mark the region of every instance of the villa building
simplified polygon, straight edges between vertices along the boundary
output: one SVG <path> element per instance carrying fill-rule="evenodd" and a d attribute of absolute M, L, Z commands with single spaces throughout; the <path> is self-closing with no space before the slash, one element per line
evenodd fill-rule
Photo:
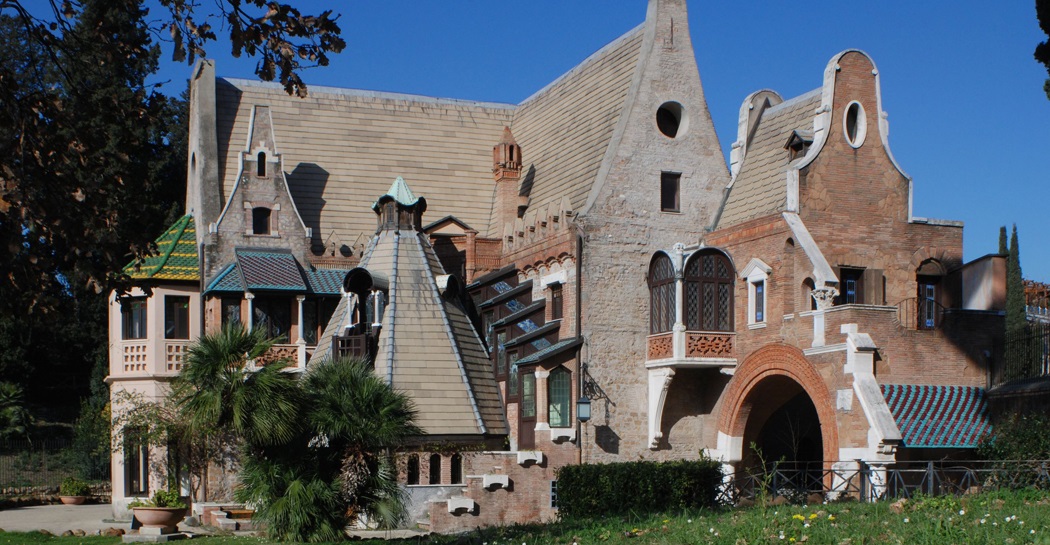
<path fill-rule="evenodd" d="M 649 0 L 646 20 L 519 104 L 499 104 L 314 86 L 306 99 L 288 96 L 279 85 L 216 77 L 212 62 L 198 62 L 191 77 L 187 215 L 158 239 L 160 254 L 127 270 L 146 290 L 111 300 L 111 386 L 159 399 L 191 339 L 233 321 L 282 339 L 269 358 L 288 358 L 300 372 L 325 357 L 352 356 L 370 360 L 377 374 L 414 399 L 425 436 L 401 456 L 403 480 L 413 500 L 413 516 L 436 532 L 550 518 L 556 514 L 556 470 L 566 464 L 713 457 L 732 469 L 756 463 L 752 443 L 768 457 L 842 468 L 945 456 L 971 448 L 987 428 L 985 388 L 1000 342 L 1004 301 L 1003 256 L 963 262 L 961 222 L 923 218 L 912 196 L 913 181 L 892 156 L 880 91 L 880 73 L 869 55 L 852 49 L 832 56 L 812 91 L 788 99 L 766 89 L 745 98 L 728 167 L 708 112 L 688 28 L 685 0 Z M 128 449 L 113 460 L 115 508 L 149 490 L 147 449 Z M 208 501 L 228 490 L 216 483 Z"/>

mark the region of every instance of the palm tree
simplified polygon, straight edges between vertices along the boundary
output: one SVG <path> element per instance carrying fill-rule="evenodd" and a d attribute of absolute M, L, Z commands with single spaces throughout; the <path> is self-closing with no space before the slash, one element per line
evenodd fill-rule
<path fill-rule="evenodd" d="M 409 398 L 386 385 L 364 362 L 343 360 L 326 361 L 312 367 L 302 378 L 285 371 L 286 361 L 257 368 L 252 364 L 273 345 L 259 331 L 249 332 L 236 326 L 202 337 L 189 348 L 181 375 L 174 381 L 172 397 L 180 411 L 189 438 L 199 441 L 219 437 L 227 429 L 238 439 L 241 456 L 240 484 L 235 498 L 256 507 L 256 516 L 265 521 L 271 539 L 302 541 L 331 541 L 343 538 L 346 525 L 361 515 L 382 525 L 395 526 L 404 520 L 404 501 L 389 453 L 422 431 L 412 422 L 416 414 Z"/>
<path fill-rule="evenodd" d="M 286 443 L 299 432 L 300 391 L 295 375 L 283 371 L 291 362 L 280 360 L 260 368 L 255 368 L 254 362 L 268 351 L 273 344 L 261 330 L 247 331 L 238 324 L 233 324 L 214 334 L 204 335 L 188 348 L 182 373 L 172 382 L 172 397 L 192 435 L 208 435 L 217 430 L 229 429 L 250 444 Z"/>
<path fill-rule="evenodd" d="M 258 515 L 266 521 L 270 538 L 300 541 L 329 541 L 341 538 L 346 525 L 360 517 L 384 527 L 395 527 L 405 519 L 404 496 L 396 481 L 396 473 L 390 452 L 421 431 L 413 422 L 415 412 L 409 397 L 393 389 L 374 374 L 364 362 L 352 360 L 330 360 L 312 367 L 301 381 L 303 410 L 302 415 L 304 434 L 292 443 L 260 447 L 254 456 L 244 459 L 238 500 L 258 506 Z"/>

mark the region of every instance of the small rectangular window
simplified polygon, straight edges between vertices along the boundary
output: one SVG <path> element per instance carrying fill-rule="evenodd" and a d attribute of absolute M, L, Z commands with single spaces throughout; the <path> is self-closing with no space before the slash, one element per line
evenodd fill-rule
<path fill-rule="evenodd" d="M 534 418 L 536 415 L 536 404 L 535 375 L 530 372 L 521 375 L 521 418 Z"/>
<path fill-rule="evenodd" d="M 764 322 L 764 305 L 765 307 L 764 281 L 758 281 L 753 284 L 755 297 L 754 308 L 754 314 L 753 321 L 756 323 Z"/>
<path fill-rule="evenodd" d="M 510 368 L 509 375 L 507 381 L 508 393 L 508 397 L 515 398 L 517 397 L 519 389 L 519 378 L 517 361 L 518 359 L 517 351 L 514 351 L 509 354 Z"/>
<path fill-rule="evenodd" d="M 237 325 L 241 324 L 241 298 L 222 298 L 221 301 L 221 318 L 222 326 L 225 327 L 236 324 Z"/>
<path fill-rule="evenodd" d="M 125 430 L 124 445 L 125 496 L 147 495 L 149 491 L 148 485 L 149 477 L 149 456 L 148 447 L 142 439 L 142 430 L 132 428 Z"/>
<path fill-rule="evenodd" d="M 553 479 L 550 483 L 550 508 L 558 508 L 558 496 L 557 481 Z"/>
<path fill-rule="evenodd" d="M 507 354 L 505 346 L 506 340 L 506 332 L 502 331 L 497 334 L 496 341 L 497 346 L 496 347 L 497 351 L 496 372 L 497 376 L 504 376 L 507 371 Z"/>
<path fill-rule="evenodd" d="M 550 302 L 551 306 L 551 320 L 559 320 L 563 318 L 563 288 L 562 284 L 553 284 L 550 286 L 551 294 Z"/>
<path fill-rule="evenodd" d="M 189 302 L 190 298 L 187 296 L 165 296 L 165 339 L 190 339 L 189 324 L 190 320 L 189 313 Z"/>
<path fill-rule="evenodd" d="M 663 172 L 661 175 L 661 211 L 668 212 L 680 212 L 680 183 L 681 173 Z"/>
<path fill-rule="evenodd" d="M 143 296 L 121 300 L 122 338 L 126 340 L 139 339 L 145 339 L 147 336 L 147 299 Z"/>

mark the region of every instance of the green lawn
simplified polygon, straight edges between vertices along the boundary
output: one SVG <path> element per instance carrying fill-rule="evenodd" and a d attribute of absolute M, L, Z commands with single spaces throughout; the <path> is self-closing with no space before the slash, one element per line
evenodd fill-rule
<path fill-rule="evenodd" d="M 873 504 L 841 503 L 811 506 L 784 506 L 618 518 L 599 521 L 566 521 L 553 524 L 490 529 L 461 536 L 436 536 L 404 541 L 423 545 L 618 544 L 642 545 L 655 544 L 722 544 L 799 543 L 845 545 L 880 544 L 995 544 L 1050 543 L 1050 496 L 1047 492 L 1024 491 L 983 494 L 958 498 L 947 497 L 912 500 L 899 507 L 886 502 Z M 0 545 L 46 543 L 100 545 L 120 542 L 120 538 L 51 538 L 33 534 L 0 533 Z M 192 540 L 193 545 L 271 545 L 269 541 L 257 538 L 231 537 L 209 537 Z"/>

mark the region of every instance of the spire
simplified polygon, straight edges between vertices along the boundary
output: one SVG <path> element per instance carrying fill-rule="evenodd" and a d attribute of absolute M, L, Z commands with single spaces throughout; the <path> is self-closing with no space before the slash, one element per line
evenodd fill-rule
<path fill-rule="evenodd" d="M 398 176 L 385 194 L 379 197 L 372 207 L 378 216 L 378 223 L 377 232 L 387 229 L 408 229 L 417 230 L 421 229 L 421 217 L 427 206 L 425 197 L 416 197 L 403 178 Z"/>

